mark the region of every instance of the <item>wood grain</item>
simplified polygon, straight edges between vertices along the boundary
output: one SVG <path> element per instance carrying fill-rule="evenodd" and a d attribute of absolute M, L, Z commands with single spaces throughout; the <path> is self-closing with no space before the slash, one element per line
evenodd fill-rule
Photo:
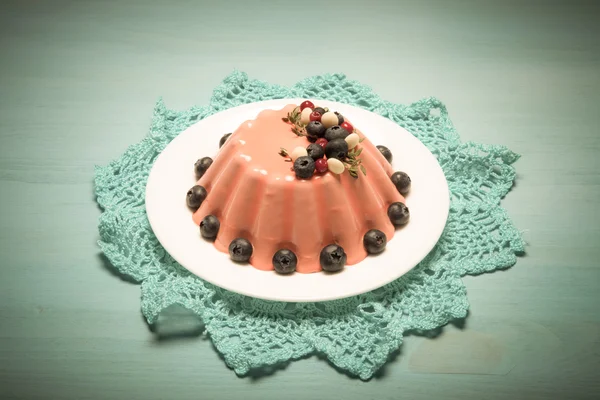
<path fill-rule="evenodd" d="M 0 398 L 13 399 L 192 399 L 273 399 L 277 398 L 412 399 L 450 398 L 463 399 L 594 399 L 600 389 L 599 249 L 600 127 L 600 5 L 592 1 L 357 1 L 251 2 L 217 1 L 12 1 L 0 4 L 0 253 Z M 213 87 L 236 67 L 253 77 L 288 86 L 309 75 L 340 71 L 371 86 L 387 100 L 406 104 L 432 94 L 446 103 L 463 140 L 506 145 L 524 156 L 517 164 L 518 178 L 515 188 L 502 202 L 528 242 L 527 253 L 511 270 L 465 279 L 472 311 L 462 327 L 447 326 L 435 337 L 408 336 L 401 349 L 373 380 L 366 383 L 348 376 L 314 356 L 240 379 L 225 366 L 198 324 L 182 336 L 166 340 L 167 331 L 152 333 L 144 323 L 139 310 L 139 287 L 116 276 L 106 267 L 96 246 L 98 210 L 94 202 L 92 179 L 94 165 L 105 165 L 146 134 L 155 100 L 163 95 L 169 107 L 181 109 L 208 101 Z"/>

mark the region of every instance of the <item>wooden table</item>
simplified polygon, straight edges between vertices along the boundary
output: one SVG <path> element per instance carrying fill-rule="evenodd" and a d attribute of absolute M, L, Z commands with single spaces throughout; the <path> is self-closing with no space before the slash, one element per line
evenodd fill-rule
<path fill-rule="evenodd" d="M 600 7 L 593 1 L 349 1 L 255 2 L 207 1 L 29 1 L 4 1 L 0 7 L 0 319 L 0 398 L 41 399 L 379 399 L 598 399 L 599 382 L 600 202 Z M 105 165 L 147 134 L 154 101 L 162 95 L 169 107 L 180 109 L 209 101 L 212 88 L 236 68 L 253 77 L 288 86 L 305 77 L 326 72 L 342 72 L 373 87 L 384 99 L 405 104 L 433 94 L 445 102 L 463 139 L 505 145 L 524 156 L 517 164 L 518 181 L 503 203 L 528 243 L 527 254 L 511 270 L 465 279 L 472 309 L 464 327 L 446 326 L 436 338 L 409 336 L 399 353 L 369 382 L 352 379 L 315 357 L 295 362 L 273 372 L 240 379 L 227 368 L 204 335 L 159 341 L 143 321 L 139 308 L 139 287 L 112 274 L 99 255 L 97 224 L 99 211 L 93 199 L 93 165 Z"/>

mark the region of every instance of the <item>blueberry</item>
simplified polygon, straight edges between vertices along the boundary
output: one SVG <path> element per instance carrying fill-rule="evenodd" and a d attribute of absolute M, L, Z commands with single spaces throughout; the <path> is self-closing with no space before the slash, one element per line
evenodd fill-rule
<path fill-rule="evenodd" d="M 404 203 L 400 202 L 393 202 L 388 208 L 387 214 L 391 222 L 395 227 L 405 225 L 409 221 L 410 217 L 410 213 L 408 207 Z"/>
<path fill-rule="evenodd" d="M 348 154 L 348 146 L 345 140 L 340 138 L 341 139 L 336 139 L 329 141 L 325 147 L 325 153 L 328 159 L 331 158 L 335 158 L 340 160 L 344 160 Z"/>
<path fill-rule="evenodd" d="M 324 157 L 325 153 L 323 147 L 315 143 L 311 143 L 307 148 L 307 152 L 309 157 L 310 157 L 314 160 L 320 159 L 320 158 Z"/>
<path fill-rule="evenodd" d="M 329 272 L 336 272 L 342 270 L 345 265 L 347 257 L 346 254 L 341 246 L 332 244 L 323 248 L 320 254 L 320 264 L 323 270 Z"/>
<path fill-rule="evenodd" d="M 200 222 L 199 229 L 200 227 L 201 236 L 206 239 L 214 239 L 217 235 L 220 228 L 220 223 L 217 217 L 213 215 L 208 215 Z"/>
<path fill-rule="evenodd" d="M 345 139 L 349 134 L 349 132 L 345 129 L 338 125 L 334 125 L 327 129 L 324 137 L 329 141 L 331 141 L 338 138 Z"/>
<path fill-rule="evenodd" d="M 390 164 L 392 163 L 393 157 L 393 156 L 390 150 L 385 146 L 381 145 L 377 145 L 376 147 Z"/>
<path fill-rule="evenodd" d="M 284 274 L 290 274 L 296 270 L 297 262 L 297 258 L 295 254 L 290 250 L 286 249 L 282 249 L 277 251 L 273 257 L 272 261 L 274 268 L 277 273 Z"/>
<path fill-rule="evenodd" d="M 311 157 L 307 156 L 303 156 L 297 158 L 294 163 L 294 171 L 297 178 L 302 179 L 309 179 L 313 176 L 315 169 L 315 162 Z"/>
<path fill-rule="evenodd" d="M 363 244 L 368 254 L 378 254 L 384 251 L 386 246 L 387 241 L 387 237 L 382 231 L 375 229 L 370 229 L 364 236 L 363 240 Z"/>
<path fill-rule="evenodd" d="M 230 243 L 229 248 L 229 253 L 232 260 L 236 262 L 247 262 L 250 258 L 253 252 L 253 248 L 251 244 L 248 240 L 241 238 L 236 238 Z"/>
<path fill-rule="evenodd" d="M 313 112 L 317 112 L 322 115 L 327 111 L 323 108 L 321 107 L 317 107 L 313 109 Z"/>
<path fill-rule="evenodd" d="M 229 133 L 222 136 L 219 142 L 219 148 L 221 148 L 229 138 L 232 134 L 233 133 Z"/>
<path fill-rule="evenodd" d="M 409 191 L 411 186 L 411 180 L 409 176 L 405 172 L 397 171 L 392 174 L 391 179 L 393 184 L 395 185 L 397 189 L 402 195 L 406 195 Z"/>
<path fill-rule="evenodd" d="M 196 161 L 194 165 L 195 174 L 197 179 L 200 179 L 205 173 L 212 164 L 213 160 L 209 157 L 205 157 Z"/>
<path fill-rule="evenodd" d="M 305 127 L 306 131 L 309 136 L 324 137 L 326 131 L 326 127 L 319 121 L 312 121 Z"/>
<path fill-rule="evenodd" d="M 309 142 L 311 143 L 315 143 L 319 138 L 317 136 L 307 135 L 306 137 Z"/>
<path fill-rule="evenodd" d="M 207 196 L 207 192 L 205 188 L 199 185 L 194 185 L 187 193 L 186 198 L 186 202 L 189 208 L 196 210 L 198 209 Z"/>
<path fill-rule="evenodd" d="M 336 114 L 338 118 L 338 125 L 341 125 L 344 121 L 344 117 L 338 112 L 334 112 L 334 114 Z"/>

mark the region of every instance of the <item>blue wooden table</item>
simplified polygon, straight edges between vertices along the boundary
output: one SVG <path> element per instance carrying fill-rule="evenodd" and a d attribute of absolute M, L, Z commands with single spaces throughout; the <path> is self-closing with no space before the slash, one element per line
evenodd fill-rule
<path fill-rule="evenodd" d="M 95 1 L 12 1 L 0 4 L 0 398 L 13 399 L 329 399 L 597 399 L 600 382 L 600 254 L 599 202 L 600 194 L 600 6 L 594 1 L 357 1 Z M 446 326 L 436 337 L 411 336 L 377 376 L 368 382 L 352 379 L 315 356 L 241 379 L 228 369 L 203 333 L 161 339 L 144 324 L 139 308 L 139 287 L 119 277 L 99 255 L 97 221 L 100 212 L 93 199 L 93 165 L 105 165 L 147 134 L 154 102 L 162 95 L 169 107 L 179 109 L 208 102 L 212 88 L 236 68 L 253 77 L 288 86 L 306 76 L 338 71 L 369 85 L 386 100 L 405 104 L 432 95 L 444 101 L 463 140 L 506 145 L 524 157 L 516 163 L 518 177 L 515 188 L 502 202 L 528 242 L 527 253 L 512 270 L 465 279 L 472 311 L 463 324 Z"/>

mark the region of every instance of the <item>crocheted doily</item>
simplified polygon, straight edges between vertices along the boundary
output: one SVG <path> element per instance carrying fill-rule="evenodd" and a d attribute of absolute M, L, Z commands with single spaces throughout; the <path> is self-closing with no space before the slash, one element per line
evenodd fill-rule
<path fill-rule="evenodd" d="M 410 330 L 425 331 L 440 327 L 453 319 L 466 316 L 468 305 L 465 287 L 461 280 L 461 275 L 482 273 L 509 267 L 516 263 L 516 255 L 524 250 L 524 241 L 499 202 L 512 186 L 515 174 L 512 164 L 520 157 L 505 147 L 461 142 L 449 118 L 445 106 L 436 98 L 427 98 L 407 106 L 391 103 L 380 98 L 368 87 L 336 73 L 308 78 L 289 88 L 250 79 L 242 72 L 234 72 L 216 88 L 208 105 L 181 111 L 168 110 L 160 99 L 155 108 L 149 135 L 139 143 L 130 146 L 120 158 L 95 171 L 97 201 L 103 210 L 99 222 L 99 246 L 116 269 L 141 284 L 142 313 L 150 324 L 155 323 L 161 311 L 172 305 L 180 305 L 198 315 L 211 339 L 229 367 L 242 376 L 254 368 L 267 367 L 314 353 L 327 357 L 334 365 L 362 379 L 369 379 L 401 345 L 404 333 Z M 147 219 L 144 202 L 145 185 L 152 165 L 158 155 L 175 136 L 197 121 L 225 109 L 247 103 L 278 98 L 311 98 L 332 100 L 358 106 L 391 119 L 417 137 L 437 158 L 446 176 L 451 194 L 451 207 L 446 227 L 437 245 L 420 264 L 403 277 L 375 291 L 345 299 L 315 303 L 288 303 L 259 300 L 230 292 L 205 282 L 182 267 L 163 249 L 154 235 Z"/>

